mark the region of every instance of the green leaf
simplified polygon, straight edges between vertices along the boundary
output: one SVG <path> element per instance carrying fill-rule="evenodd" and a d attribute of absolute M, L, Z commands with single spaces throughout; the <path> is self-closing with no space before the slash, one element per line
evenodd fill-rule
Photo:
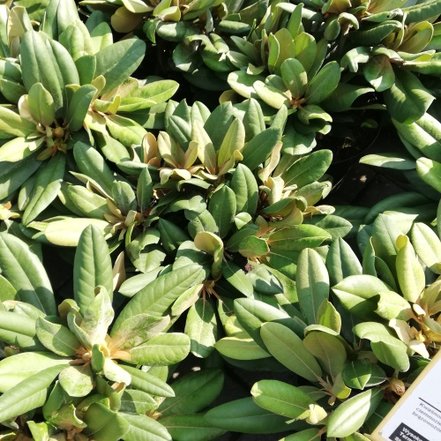
<path fill-rule="evenodd" d="M 87 336 L 87 344 L 91 346 L 104 344 L 107 336 L 108 329 L 114 317 L 114 312 L 109 295 L 106 289 L 100 286 L 94 290 L 95 296 L 90 301 L 88 305 L 83 307 L 82 311 L 83 318 L 80 323 L 80 327 Z"/>
<path fill-rule="evenodd" d="M 439 274 L 441 270 L 441 242 L 439 238 L 432 228 L 424 223 L 418 222 L 412 226 L 411 235 L 412 243 L 418 256 L 424 264 L 434 272 Z"/>
<path fill-rule="evenodd" d="M 298 418 L 309 409 L 309 405 L 314 403 L 314 399 L 297 387 L 281 381 L 273 380 L 261 380 L 253 384 L 251 394 L 255 403 L 260 407 L 278 415 L 294 419 Z"/>
<path fill-rule="evenodd" d="M 79 347 L 80 343 L 74 334 L 64 325 L 51 321 L 46 318 L 41 317 L 37 320 L 36 327 L 36 334 L 40 342 L 48 349 L 54 353 L 61 356 L 71 356 L 75 355 L 76 351 Z"/>
<path fill-rule="evenodd" d="M 259 165 L 264 163 L 278 144 L 280 137 L 279 130 L 272 128 L 267 128 L 269 129 L 262 130 L 247 142 L 242 151 L 243 159 L 242 164 L 248 167 L 252 171 L 257 169 Z"/>
<path fill-rule="evenodd" d="M 29 248 L 27 244 L 14 236 L 6 233 L 0 233 L 0 267 L 2 274 L 14 287 L 17 290 L 16 299 L 32 304 L 48 315 L 55 315 L 56 311 L 56 307 L 52 288 L 49 279 L 41 262 L 38 258 Z"/>
<path fill-rule="evenodd" d="M 50 205 L 57 196 L 60 190 L 65 170 L 66 158 L 64 154 L 60 153 L 54 156 L 46 163 L 41 166 L 37 172 L 35 181 L 30 198 L 22 217 L 22 221 L 26 225 L 32 221 L 45 209 Z"/>
<path fill-rule="evenodd" d="M 0 139 L 7 139 L 15 137 L 26 137 L 32 134 L 37 133 L 35 123 L 23 118 L 18 114 L 6 107 L 0 105 Z"/>
<path fill-rule="evenodd" d="M 255 404 L 252 398 L 244 398 L 225 403 L 210 409 L 205 415 L 206 420 L 213 426 L 228 431 L 244 433 L 259 434 L 278 433 L 286 430 L 286 418 L 276 415 L 261 408 Z"/>
<path fill-rule="evenodd" d="M 184 359 L 190 353 L 190 340 L 187 335 L 179 333 L 167 333 L 169 334 L 158 335 L 153 337 L 147 342 L 142 345 L 129 349 L 130 361 L 137 364 L 154 365 L 167 365 L 174 364 Z"/>
<path fill-rule="evenodd" d="M 307 334 L 304 340 L 304 345 L 309 351 L 312 354 L 319 360 L 321 365 L 326 372 L 330 374 L 332 378 L 336 378 L 341 372 L 344 366 L 347 356 L 345 347 L 341 340 L 336 336 L 331 335 L 324 332 L 314 331 Z"/>
<path fill-rule="evenodd" d="M 133 367 L 124 365 L 119 365 L 130 374 L 132 380 L 130 385 L 137 389 L 145 392 L 152 395 L 164 397 L 173 397 L 174 393 L 173 389 L 167 383 L 156 376 L 146 371 L 141 370 Z"/>
<path fill-rule="evenodd" d="M 112 299 L 113 287 L 113 282 L 112 265 L 108 247 L 103 235 L 102 231 L 92 225 L 85 227 L 81 235 L 75 255 L 73 285 L 74 283 L 74 298 L 80 307 L 80 311 L 85 311 L 93 301 L 96 295 L 95 290 L 99 285 L 105 287 L 108 296 Z"/>
<path fill-rule="evenodd" d="M 246 212 L 252 215 L 254 214 L 257 208 L 258 200 L 259 196 L 258 191 L 258 185 L 256 179 L 250 169 L 245 164 L 238 164 L 232 176 L 231 180 L 230 187 L 234 192 L 236 196 L 236 209 L 237 213 Z"/>
<path fill-rule="evenodd" d="M 329 296 L 329 277 L 328 272 L 321 256 L 314 249 L 304 249 L 299 256 L 297 266 L 297 273 L 296 286 L 300 309 L 309 324 L 318 323 L 318 311 L 321 305 Z"/>
<path fill-rule="evenodd" d="M 269 353 L 263 349 L 251 338 L 233 337 L 225 337 L 217 341 L 214 346 L 217 351 L 224 356 L 234 360 L 257 360 L 270 357 Z"/>
<path fill-rule="evenodd" d="M 399 248 L 396 259 L 396 268 L 398 283 L 405 299 L 414 303 L 416 303 L 426 284 L 424 270 L 419 262 L 414 249 L 407 236 L 402 235 L 397 238 L 397 245 Z"/>
<path fill-rule="evenodd" d="M 330 415 L 327 426 L 327 437 L 333 437 L 340 438 L 352 435 L 355 432 L 360 429 L 369 416 L 373 413 L 380 402 L 382 398 L 382 393 L 380 389 L 371 389 L 356 395 L 340 404 Z"/>
<path fill-rule="evenodd" d="M 158 410 L 163 416 L 175 415 L 192 414 L 199 412 L 207 407 L 218 397 L 222 390 L 224 382 L 224 375 L 222 371 L 218 369 L 205 369 L 189 373 L 173 382 L 172 387 L 175 393 L 175 397 L 168 398 L 161 403 Z"/>
<path fill-rule="evenodd" d="M 87 177 L 96 181 L 108 195 L 111 195 L 111 191 L 112 185 L 115 179 L 114 174 L 100 153 L 93 147 L 81 141 L 76 141 L 73 145 L 73 152 L 76 164 L 81 173 L 87 176 Z"/>
<path fill-rule="evenodd" d="M 282 310 L 266 303 L 252 298 L 247 299 L 243 298 L 234 300 L 234 311 L 240 324 L 251 337 L 264 349 L 265 345 L 260 335 L 260 328 L 264 323 L 272 321 L 282 321 L 286 324 L 288 324 L 289 314 Z M 292 324 L 290 324 L 294 330 L 300 334 L 303 334 L 304 323 L 298 323 L 293 320 Z"/>
<path fill-rule="evenodd" d="M 416 163 L 416 168 L 418 176 L 427 184 L 434 188 L 437 191 L 441 193 L 441 163 L 430 159 L 425 157 L 419 157 Z"/>
<path fill-rule="evenodd" d="M 29 224 L 29 227 L 41 232 L 41 234 L 37 234 L 48 241 L 49 243 L 57 245 L 74 247 L 78 245 L 81 234 L 87 226 L 93 225 L 102 231 L 102 233 L 107 238 L 112 237 L 112 225 L 106 221 L 101 219 L 70 217 L 57 217 L 48 220 L 47 222 L 34 221 Z"/>
<path fill-rule="evenodd" d="M 129 302 L 121 312 L 117 318 L 111 332 L 112 337 L 117 332 L 120 325 L 126 320 L 135 315 L 139 314 L 148 313 L 156 317 L 165 313 L 171 306 L 175 300 L 189 289 L 201 283 L 205 278 L 205 271 L 199 264 L 190 264 L 162 275 L 137 293 Z"/>
<path fill-rule="evenodd" d="M 3 310 L 0 309 L 0 341 L 7 344 L 19 347 L 20 348 L 30 350 L 37 350 L 42 348 L 35 336 L 35 319 L 15 312 Z"/>
<path fill-rule="evenodd" d="M 116 333 L 111 334 L 113 343 L 121 349 L 125 349 L 141 345 L 143 343 L 153 336 L 158 334 L 165 330 L 170 325 L 170 317 L 167 316 L 163 317 L 157 317 L 147 314 L 140 314 L 131 317 L 123 322 Z"/>
<path fill-rule="evenodd" d="M 188 312 L 185 327 L 185 333 L 191 338 L 191 351 L 193 355 L 204 358 L 210 355 L 214 348 L 214 344 L 217 338 L 217 325 L 215 312 L 211 303 L 207 299 L 199 298 L 194 305 L 192 305 Z"/>
<path fill-rule="evenodd" d="M 215 190 L 212 194 L 208 204 L 208 209 L 212 215 L 219 229 L 219 236 L 222 238 L 226 236 L 234 224 L 233 220 L 236 213 L 236 197 L 234 191 L 226 185 L 222 185 Z"/>
<path fill-rule="evenodd" d="M 358 275 L 362 274 L 362 267 L 355 252 L 352 249 L 350 245 L 341 238 L 336 239 L 338 240 L 333 241 L 329 249 L 326 259 L 326 266 L 328 270 L 329 276 L 332 284 L 335 284 L 343 280 L 345 277 L 353 275 Z"/>
<path fill-rule="evenodd" d="M 125 413 L 118 413 L 128 424 L 128 431 L 123 435 L 122 440 L 127 441 L 172 441 L 172 439 L 166 428 L 163 424 L 145 415 L 136 415 Z"/>
<path fill-rule="evenodd" d="M 286 86 L 290 91 L 293 98 L 302 98 L 307 88 L 308 80 L 307 74 L 302 64 L 297 59 L 293 58 L 288 58 L 281 64 L 280 69 L 282 78 Z"/>
<path fill-rule="evenodd" d="M 330 150 L 323 149 L 312 153 L 292 162 L 292 165 L 287 168 L 282 174 L 286 186 L 295 185 L 299 188 L 318 180 L 322 177 L 331 164 L 333 155 Z"/>
<path fill-rule="evenodd" d="M 104 94 L 112 90 L 120 85 L 137 69 L 145 55 L 146 46 L 144 42 L 136 38 L 129 38 L 103 48 L 96 54 L 96 59 L 97 63 L 95 76 L 103 75 L 106 80 L 106 84 L 101 93 Z"/>
<path fill-rule="evenodd" d="M 260 332 L 261 337 L 267 349 L 273 357 L 286 367 L 298 375 L 310 381 L 315 382 L 319 381 L 322 374 L 322 371 L 317 361 L 304 346 L 303 342 L 295 333 L 285 326 L 277 323 L 270 322 L 262 324 Z"/>
<path fill-rule="evenodd" d="M 354 389 L 363 390 L 367 387 L 380 384 L 386 381 L 386 374 L 381 367 L 366 360 L 357 360 L 353 361 L 348 361 L 344 367 L 342 373 L 345 384 L 349 387 Z"/>
<path fill-rule="evenodd" d="M 165 426 L 175 441 L 207 441 L 217 439 L 225 433 L 225 430 L 214 427 L 206 421 L 204 414 L 195 414 L 193 415 L 173 415 L 161 418 L 159 420 L 162 425 Z"/>
<path fill-rule="evenodd" d="M 129 424 L 123 416 L 111 410 L 102 404 L 100 403 L 94 403 L 89 406 L 84 418 L 88 428 L 88 432 L 92 435 L 93 439 L 97 441 L 118 441 L 129 431 Z"/>
<path fill-rule="evenodd" d="M 399 122 L 404 123 L 411 123 L 421 118 L 433 102 L 434 98 L 415 75 L 410 72 L 401 70 L 396 72 L 396 78 L 391 88 L 384 92 L 384 97 L 387 108 L 393 118 Z"/>
<path fill-rule="evenodd" d="M 54 122 L 55 116 L 55 110 L 54 101 L 51 95 L 44 87 L 41 83 L 36 83 L 29 89 L 28 96 L 28 100 L 29 110 L 31 114 L 33 119 L 44 126 L 49 126 Z"/>
<path fill-rule="evenodd" d="M 65 118 L 65 122 L 71 132 L 79 131 L 83 126 L 84 120 L 97 90 L 94 86 L 88 84 L 76 88 L 72 88 L 72 93 L 69 98 L 67 111 Z"/>
<path fill-rule="evenodd" d="M 11 420 L 43 405 L 46 399 L 47 394 L 47 390 L 58 374 L 63 369 L 64 365 L 60 364 L 47 368 L 43 371 L 28 377 L 18 384 L 5 392 L 0 397 L 0 421 L 6 421 Z"/>
<path fill-rule="evenodd" d="M 399 170 L 415 170 L 415 160 L 401 156 L 394 153 L 382 153 L 380 154 L 371 154 L 364 156 L 360 159 L 360 163 L 383 168 Z"/>
<path fill-rule="evenodd" d="M 331 239 L 331 235 L 325 230 L 316 226 L 312 225 L 301 224 L 284 228 L 270 234 L 268 242 L 272 252 L 283 251 L 300 251 L 306 248 L 314 248 L 320 246 L 326 241 Z"/>
<path fill-rule="evenodd" d="M 318 73 L 310 80 L 305 93 L 305 99 L 308 104 L 319 104 L 327 98 L 338 86 L 341 76 L 339 64 L 335 61 L 331 61 L 322 67 Z"/>
<path fill-rule="evenodd" d="M 85 397 L 93 391 L 94 385 L 91 368 L 88 364 L 83 366 L 70 366 L 65 368 L 60 372 L 59 379 L 59 383 L 65 392 L 72 397 Z"/>
<path fill-rule="evenodd" d="M 407 345 L 397 338 L 391 335 L 387 327 L 379 323 L 373 322 L 365 322 L 357 324 L 354 328 L 354 333 L 360 338 L 364 338 L 371 341 L 371 347 L 373 352 L 379 361 L 401 372 L 406 372 L 410 366 L 409 358 L 407 354 Z"/>
<path fill-rule="evenodd" d="M 371 58 L 368 63 L 364 66 L 363 71 L 364 76 L 367 81 L 374 87 L 377 92 L 382 92 L 392 87 L 394 83 L 395 79 L 395 74 L 389 58 L 385 55 L 378 55 Z"/>
<path fill-rule="evenodd" d="M 159 81 L 154 81 L 137 88 L 128 95 L 122 97 L 118 111 L 125 112 L 132 112 L 149 108 L 157 104 L 169 100 L 176 92 L 180 84 L 173 80 L 157 80 Z"/>
<path fill-rule="evenodd" d="M 6 358 L 0 361 L 0 391 L 4 392 L 14 387 L 22 381 L 54 366 L 68 365 L 70 360 L 59 357 L 47 352 L 22 352 Z"/>
<path fill-rule="evenodd" d="M 389 287 L 379 279 L 373 276 L 367 275 L 353 275 L 347 277 L 331 288 L 348 311 L 358 315 L 362 315 L 374 311 L 377 305 L 377 301 L 376 297 L 382 292 L 390 291 Z"/>

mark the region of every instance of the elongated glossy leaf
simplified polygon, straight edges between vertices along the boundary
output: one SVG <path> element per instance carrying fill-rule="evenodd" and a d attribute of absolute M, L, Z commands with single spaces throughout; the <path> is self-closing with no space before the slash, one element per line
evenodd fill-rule
<path fill-rule="evenodd" d="M 88 409 L 84 417 L 84 421 L 87 423 L 88 430 L 92 435 L 94 440 L 99 441 L 117 441 L 123 437 L 129 430 L 129 424 L 123 416 L 111 410 L 102 404 L 100 403 L 93 403 Z"/>
<path fill-rule="evenodd" d="M 242 398 L 244 399 L 235 400 L 218 406 L 208 411 L 205 416 L 207 421 L 214 426 L 225 430 L 235 432 L 260 434 L 277 433 L 286 430 L 286 418 L 276 415 L 261 408 L 255 404 L 251 398 Z"/>
<path fill-rule="evenodd" d="M 80 238 L 75 256 L 74 269 L 74 297 L 80 307 L 80 310 L 85 311 L 93 301 L 95 297 L 95 289 L 99 286 L 105 287 L 108 295 L 112 300 L 113 286 L 113 282 L 112 265 L 107 244 L 101 231 L 94 226 L 90 225 L 84 229 Z"/>
<path fill-rule="evenodd" d="M 396 73 L 396 79 L 391 88 L 384 92 L 384 97 L 388 110 L 393 118 L 402 123 L 411 123 L 422 117 L 429 107 L 434 98 L 413 73 L 401 70 Z"/>
<path fill-rule="evenodd" d="M 56 307 L 51 285 L 49 279 L 41 262 L 38 258 L 23 241 L 7 233 L 0 233 L 0 267 L 3 275 L 14 287 L 17 291 L 16 298 L 24 302 L 30 303 L 50 315 L 56 314 Z"/>
<path fill-rule="evenodd" d="M 277 323 L 268 322 L 262 325 L 260 334 L 267 349 L 279 362 L 298 375 L 310 381 L 314 382 L 319 381 L 322 371 L 317 361 L 305 347 L 302 340 L 295 333 L 285 326 Z"/>
<path fill-rule="evenodd" d="M 169 333 L 152 337 L 149 341 L 140 346 L 130 349 L 130 360 L 134 363 L 148 365 L 167 365 L 174 364 L 184 359 L 190 352 L 190 338 L 184 334 L 178 333 Z"/>
<path fill-rule="evenodd" d="M 426 284 L 424 270 L 417 258 L 414 249 L 407 236 L 402 235 L 397 238 L 397 245 L 399 248 L 396 259 L 396 268 L 398 283 L 405 299 L 415 303 L 419 297 Z"/>
<path fill-rule="evenodd" d="M 332 288 L 334 292 L 346 308 L 354 313 L 362 314 L 376 309 L 376 301 L 373 303 L 368 300 L 377 296 L 381 292 L 385 292 L 391 289 L 379 279 L 373 276 L 367 275 L 353 275 L 344 279 Z"/>
<path fill-rule="evenodd" d="M 210 302 L 203 298 L 200 298 L 190 309 L 188 312 L 185 328 L 185 333 L 191 338 L 191 352 L 196 356 L 204 358 L 208 356 L 213 351 L 214 347 L 213 346 L 217 339 L 217 324 L 214 309 Z"/>
<path fill-rule="evenodd" d="M 106 80 L 106 85 L 102 92 L 105 93 L 110 91 L 124 82 L 136 69 L 140 64 L 145 55 L 145 43 L 141 40 L 134 38 L 130 38 L 118 42 L 112 45 L 102 48 L 96 55 L 97 64 L 96 69 L 96 76 L 103 75 Z"/>
<path fill-rule="evenodd" d="M 325 230 L 319 227 L 312 225 L 302 224 L 281 229 L 271 234 L 268 241 L 270 246 L 271 251 L 282 251 L 286 250 L 293 251 L 300 251 L 306 248 L 313 248 L 322 245 L 325 241 L 330 240 L 332 236 Z"/>
<path fill-rule="evenodd" d="M 12 388 L 3 393 L 0 397 L 0 421 L 6 421 L 11 420 L 30 411 L 43 405 L 46 399 L 47 389 L 64 366 L 59 364 L 48 368 L 43 371 L 29 377 L 24 380 Z"/>
<path fill-rule="evenodd" d="M 265 345 L 260 335 L 260 328 L 264 323 L 272 321 L 281 320 L 285 321 L 289 318 L 289 314 L 280 309 L 261 301 L 249 298 L 251 299 L 236 299 L 234 303 L 234 309 L 238 320 L 240 324 L 247 332 L 261 347 L 265 349 Z M 300 323 L 297 332 L 302 335 L 303 329 Z"/>
<path fill-rule="evenodd" d="M 121 312 L 115 322 L 111 335 L 117 331 L 119 326 L 127 319 L 136 314 L 148 313 L 155 316 L 159 316 L 165 313 L 176 299 L 190 288 L 202 282 L 205 278 L 205 271 L 200 265 L 192 264 L 180 268 L 160 276 L 156 280 L 149 284 L 135 295 Z"/>
<path fill-rule="evenodd" d="M 253 385 L 251 392 L 255 403 L 260 407 L 279 415 L 294 419 L 298 417 L 308 410 L 310 404 L 314 404 L 314 399 L 300 389 L 294 386 L 284 382 L 276 380 L 260 380 Z"/>
<path fill-rule="evenodd" d="M 79 130 L 83 127 L 83 123 L 87 112 L 97 90 L 94 86 L 90 85 L 84 85 L 74 90 L 70 97 L 68 104 L 67 114 L 65 119 L 66 123 L 72 133 Z"/>
<path fill-rule="evenodd" d="M 318 104 L 325 100 L 336 88 L 339 83 L 341 74 L 339 64 L 335 61 L 331 61 L 322 67 L 318 73 L 310 80 L 305 93 L 305 97 L 308 104 Z"/>
<path fill-rule="evenodd" d="M 437 191 L 441 193 L 441 163 L 437 161 L 424 157 L 420 157 L 416 163 L 416 168 L 418 175 L 424 182 L 432 187 Z"/>
<path fill-rule="evenodd" d="M 212 215 L 219 229 L 219 234 L 221 238 L 225 237 L 233 226 L 233 220 L 236 213 L 236 197 L 234 191 L 226 185 L 223 185 L 214 192 L 211 197 L 208 205 L 208 209 Z"/>
<path fill-rule="evenodd" d="M 4 392 L 14 387 L 22 381 L 44 370 L 48 370 L 54 366 L 63 365 L 68 365 L 69 360 L 54 355 L 48 352 L 23 352 L 7 358 L 0 361 L 0 391 Z"/>
<path fill-rule="evenodd" d="M 225 430 L 213 427 L 213 425 L 206 421 L 204 414 L 194 414 L 192 415 L 173 415 L 160 418 L 159 422 L 167 429 L 175 441 L 205 441 L 219 439 L 225 432 Z"/>
<path fill-rule="evenodd" d="M 94 180 L 99 184 L 108 195 L 112 193 L 111 189 L 114 181 L 114 175 L 101 154 L 93 147 L 81 141 L 76 141 L 73 146 L 73 152 L 76 164 L 81 173 Z"/>
<path fill-rule="evenodd" d="M 435 273 L 439 274 L 441 270 L 441 242 L 434 230 L 424 223 L 418 222 L 412 228 L 411 233 L 412 243 L 418 256 L 426 266 L 430 268 Z"/>
<path fill-rule="evenodd" d="M 331 335 L 324 332 L 314 331 L 307 334 L 304 340 L 304 344 L 308 351 L 316 357 L 325 371 L 330 374 L 332 378 L 336 378 L 341 372 L 345 363 L 347 356 L 345 347 L 341 340 L 336 336 Z"/>
<path fill-rule="evenodd" d="M 34 120 L 40 123 L 44 126 L 49 126 L 54 121 L 55 115 L 55 110 L 53 98 L 50 94 L 44 87 L 41 83 L 35 83 L 30 89 L 28 93 L 28 100 L 29 110 Z"/>
<path fill-rule="evenodd" d="M 247 212 L 253 215 L 257 209 L 258 199 L 258 185 L 256 180 L 250 169 L 246 166 L 242 164 L 238 164 L 233 174 L 230 187 L 234 192 L 236 196 L 236 206 L 237 212 Z"/>
<path fill-rule="evenodd" d="M 112 235 L 112 225 L 106 221 L 101 219 L 88 218 L 66 217 L 56 217 L 47 222 L 32 221 L 29 225 L 29 227 L 41 232 L 41 236 L 51 243 L 57 245 L 73 247 L 77 246 L 81 235 L 85 228 L 91 225 L 93 225 L 102 231 L 102 233 L 106 238 L 110 238 Z"/>
<path fill-rule="evenodd" d="M 38 216 L 43 210 L 49 206 L 52 201 L 56 198 L 61 187 L 61 183 L 64 175 L 66 158 L 64 154 L 60 153 L 54 156 L 38 170 L 32 192 L 22 218 L 24 224 L 28 224 Z"/>
<path fill-rule="evenodd" d="M 309 324 L 318 323 L 318 311 L 321 305 L 329 296 L 329 276 L 324 262 L 321 256 L 317 252 L 312 249 L 305 249 L 300 253 L 297 265 L 297 274 L 296 285 L 300 308 L 304 316 Z"/>
<path fill-rule="evenodd" d="M 80 345 L 80 343 L 73 333 L 65 326 L 61 324 L 52 322 L 45 318 L 41 317 L 37 320 L 36 334 L 39 340 L 45 347 L 54 353 L 61 356 L 73 356 Z"/>
<path fill-rule="evenodd" d="M 332 158 L 332 151 L 323 149 L 302 157 L 294 162 L 282 175 L 282 176 L 285 181 L 285 185 L 297 185 L 298 187 L 302 187 L 315 181 L 321 178 L 331 164 Z"/>
<path fill-rule="evenodd" d="M 135 415 L 127 413 L 122 413 L 118 414 L 128 423 L 128 430 L 122 438 L 125 441 L 172 441 L 172 438 L 164 425 L 154 419 L 144 415 Z"/>
<path fill-rule="evenodd" d="M 236 360 L 258 360 L 270 357 L 270 354 L 260 346 L 251 338 L 242 338 L 231 336 L 233 337 L 225 337 L 217 341 L 214 346 L 219 353 L 226 357 Z"/>
<path fill-rule="evenodd" d="M 70 366 L 65 368 L 60 372 L 59 379 L 59 383 L 63 389 L 69 396 L 74 397 L 86 397 L 94 388 L 92 372 L 89 365 L 85 365 L 83 366 Z"/>
<path fill-rule="evenodd" d="M 336 410 L 330 415 L 327 426 L 327 435 L 330 437 L 345 437 L 352 434 L 362 427 L 363 424 L 366 420 L 375 410 L 382 398 L 382 392 L 378 389 L 370 389 L 355 396 L 340 404 Z"/>
<path fill-rule="evenodd" d="M 306 90 L 308 82 L 307 74 L 302 64 L 295 58 L 288 58 L 281 64 L 280 69 L 282 78 L 285 84 L 290 91 L 293 98 L 302 98 Z"/>
<path fill-rule="evenodd" d="M 251 170 L 256 170 L 260 164 L 264 163 L 276 146 L 279 139 L 279 131 L 274 128 L 270 128 L 261 131 L 257 134 L 249 141 L 245 145 L 242 152 L 244 158 L 242 164 L 246 165 Z"/>
<path fill-rule="evenodd" d="M 152 374 L 147 372 L 130 366 L 122 365 L 120 366 L 129 373 L 132 379 L 131 384 L 134 388 L 141 390 L 152 395 L 164 397 L 173 397 L 174 393 L 173 389 L 169 385 L 159 378 Z"/>
<path fill-rule="evenodd" d="M 175 397 L 168 398 L 162 402 L 158 409 L 162 416 L 192 414 L 203 410 L 215 400 L 221 392 L 224 384 L 224 375 L 222 371 L 218 369 L 204 369 L 199 371 L 189 373 L 180 378 L 173 383 L 172 387 L 175 393 Z"/>
<path fill-rule="evenodd" d="M 6 139 L 16 137 L 26 137 L 31 134 L 36 132 L 36 127 L 34 123 L 28 120 L 23 118 L 18 114 L 6 107 L 0 105 L 0 139 Z"/>
<path fill-rule="evenodd" d="M 387 380 L 386 374 L 381 367 L 368 361 L 362 360 L 356 360 L 354 361 L 347 362 L 342 372 L 344 382 L 350 388 L 362 390 L 366 387 L 380 384 Z"/>
<path fill-rule="evenodd" d="M 326 266 L 328 270 L 331 283 L 336 284 L 348 276 L 353 275 L 358 275 L 362 274 L 362 267 L 356 255 L 348 243 L 341 238 L 336 239 L 338 240 L 333 241 L 329 249 L 326 259 Z"/>

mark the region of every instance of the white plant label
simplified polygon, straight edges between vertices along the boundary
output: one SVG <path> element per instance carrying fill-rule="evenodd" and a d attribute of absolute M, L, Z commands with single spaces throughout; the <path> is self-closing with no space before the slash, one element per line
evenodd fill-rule
<path fill-rule="evenodd" d="M 429 364 L 401 398 L 370 437 L 375 441 L 441 441 L 441 350 Z"/>

